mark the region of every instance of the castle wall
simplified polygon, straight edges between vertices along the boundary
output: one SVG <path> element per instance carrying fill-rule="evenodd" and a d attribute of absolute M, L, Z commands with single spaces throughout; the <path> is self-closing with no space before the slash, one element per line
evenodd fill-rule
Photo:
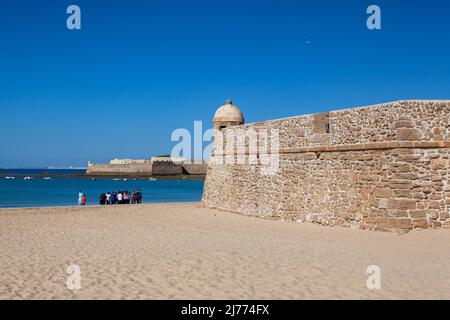
<path fill-rule="evenodd" d="M 355 228 L 386 231 L 403 232 L 413 228 L 450 227 L 449 143 L 450 120 L 450 101 L 401 101 L 382 105 L 301 116 L 226 128 L 224 134 L 235 132 L 240 136 L 247 130 L 276 129 L 279 134 L 279 169 L 271 174 L 262 174 L 262 162 L 250 163 L 249 140 L 245 139 L 244 147 L 227 151 L 227 140 L 224 150 L 215 150 L 209 163 L 202 201 L 205 206 L 268 218 L 346 226 Z M 246 164 L 225 164 L 224 159 L 231 154 L 246 154 Z M 268 145 L 272 144 L 269 136 Z"/>
<path fill-rule="evenodd" d="M 159 176 L 180 175 L 184 174 L 193 175 L 205 175 L 207 167 L 205 163 L 199 164 L 176 164 L 170 161 L 148 161 L 145 163 L 111 164 L 99 164 L 90 162 L 87 167 L 86 174 L 96 176 L 141 176 Z"/>
<path fill-rule="evenodd" d="M 183 173 L 191 175 L 205 175 L 207 171 L 207 163 L 198 163 L 200 164 L 192 163 L 183 163 L 182 165 L 183 169 Z"/>
<path fill-rule="evenodd" d="M 87 174 L 92 175 L 103 175 L 107 176 L 111 175 L 122 176 L 120 175 L 126 176 L 139 175 L 148 176 L 152 176 L 152 165 L 150 161 L 146 163 L 121 164 L 103 164 L 89 163 L 87 169 Z"/>
<path fill-rule="evenodd" d="M 183 174 L 183 170 L 181 164 L 175 164 L 174 162 L 170 161 L 155 161 L 153 162 L 152 163 L 152 174 L 155 176 L 160 176 L 177 175 L 181 175 Z"/>

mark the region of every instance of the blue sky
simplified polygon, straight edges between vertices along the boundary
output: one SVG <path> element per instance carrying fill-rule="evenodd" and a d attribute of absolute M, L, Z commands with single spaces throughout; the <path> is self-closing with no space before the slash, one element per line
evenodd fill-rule
<path fill-rule="evenodd" d="M 267 1 L 213 1 L 128 0 L 124 1 L 2 0 L 0 4 L 0 167 L 12 166 L 83 165 L 89 160 L 97 162 L 107 161 L 113 157 L 148 158 L 152 155 L 169 153 L 174 143 L 170 141 L 171 132 L 177 128 L 193 129 L 193 120 L 202 120 L 205 128 L 210 126 L 215 109 L 229 98 L 240 107 L 249 122 L 404 99 L 450 99 L 450 2 L 441 0 L 427 1 L 398 0 L 382 1 L 343 0 L 339 1 Z M 66 27 L 66 7 L 75 3 L 81 7 L 82 30 L 69 31 Z M 366 29 L 366 9 L 371 4 L 380 5 L 382 15 L 382 30 Z"/>

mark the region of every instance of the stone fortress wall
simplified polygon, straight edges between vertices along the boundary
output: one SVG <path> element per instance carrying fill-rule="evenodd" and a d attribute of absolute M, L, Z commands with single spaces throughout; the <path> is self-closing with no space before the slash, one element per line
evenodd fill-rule
<path fill-rule="evenodd" d="M 149 160 L 143 163 L 107 164 L 99 164 L 91 162 L 88 163 L 86 174 L 92 176 L 97 176 L 138 177 L 167 176 L 186 175 L 205 175 L 207 166 L 204 162 L 199 164 L 184 162 L 178 164 L 171 161 L 151 161 Z"/>
<path fill-rule="evenodd" d="M 250 128 L 256 131 L 275 129 L 279 131 L 279 171 L 270 175 L 261 174 L 261 164 L 220 164 L 224 157 L 230 155 L 230 151 L 214 150 L 208 166 L 202 202 L 204 206 L 267 218 L 343 226 L 355 228 L 403 233 L 414 228 L 450 227 L 449 141 L 450 125 L 450 101 L 399 101 L 379 105 L 300 116 L 246 125 L 230 126 L 222 129 L 224 135 L 233 131 L 237 133 Z M 245 139 L 245 150 L 248 159 L 248 139 Z M 231 150 L 232 154 L 242 153 L 243 150 Z"/>
<path fill-rule="evenodd" d="M 145 175 L 152 176 L 152 165 L 151 161 L 144 163 L 137 163 L 115 164 L 102 164 L 90 162 L 88 163 L 87 170 L 86 174 L 91 175 L 107 175 L 105 176 L 114 175 L 121 176 L 121 175 L 125 176 L 132 175 Z"/>

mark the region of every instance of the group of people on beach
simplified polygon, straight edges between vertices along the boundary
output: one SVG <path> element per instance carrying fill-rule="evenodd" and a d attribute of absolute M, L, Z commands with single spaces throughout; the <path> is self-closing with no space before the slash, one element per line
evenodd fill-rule
<path fill-rule="evenodd" d="M 100 205 L 107 205 L 126 204 L 130 204 L 130 200 L 132 204 L 138 204 L 142 203 L 142 192 L 140 189 L 136 189 L 131 194 L 128 190 L 122 191 L 116 191 L 112 192 L 102 193 L 99 200 Z M 78 196 L 78 205 L 86 205 L 87 199 L 85 193 L 84 195 L 80 189 Z"/>
<path fill-rule="evenodd" d="M 130 200 L 132 204 L 138 204 L 142 202 L 142 194 L 141 190 L 137 189 L 138 190 L 134 190 L 131 194 L 128 190 L 122 191 L 115 191 L 111 193 L 109 192 L 105 193 L 101 193 L 99 201 L 100 205 L 107 205 L 126 204 L 130 204 Z"/>

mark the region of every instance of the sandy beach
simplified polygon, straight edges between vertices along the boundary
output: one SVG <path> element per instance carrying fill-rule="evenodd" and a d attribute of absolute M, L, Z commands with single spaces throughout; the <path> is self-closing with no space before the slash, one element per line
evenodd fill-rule
<path fill-rule="evenodd" d="M 199 203 L 169 203 L 131 206 L 97 207 L 58 207 L 0 210 L 0 299 L 385 299 L 450 299 L 450 230 L 429 230 L 415 231 L 402 235 L 279 221 L 273 221 L 202 208 Z M 381 271 L 381 290 L 369 290 L 366 285 L 367 275 L 366 270 L 369 265 L 378 265 Z M 66 271 L 69 265 L 79 265 L 81 272 L 81 289 L 69 290 L 65 284 L 69 275 Z"/>

